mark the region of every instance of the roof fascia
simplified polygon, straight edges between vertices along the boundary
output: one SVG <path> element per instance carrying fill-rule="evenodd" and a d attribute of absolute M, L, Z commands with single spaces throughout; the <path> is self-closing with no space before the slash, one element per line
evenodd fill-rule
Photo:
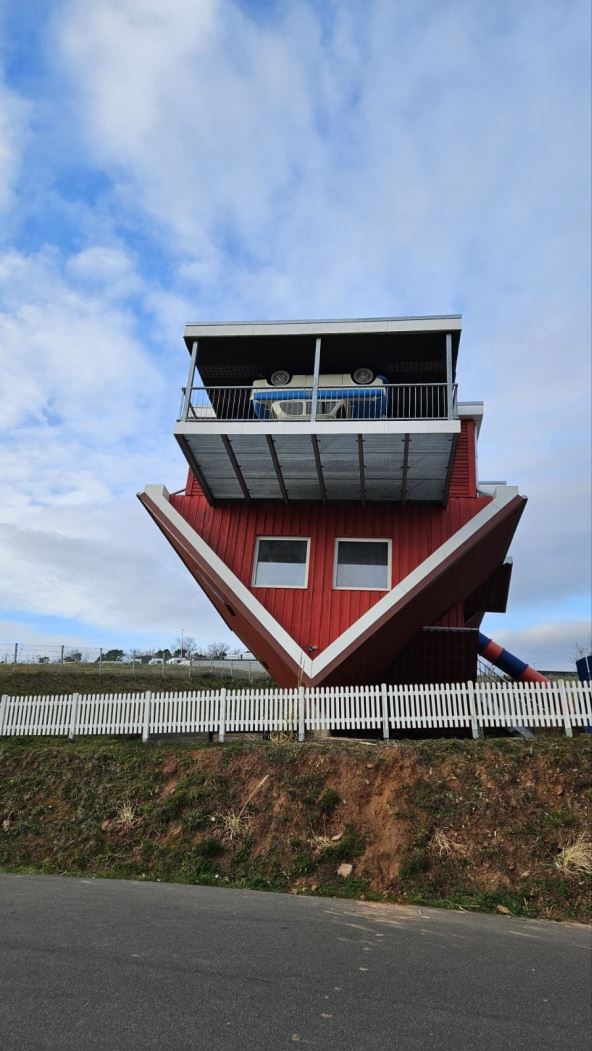
<path fill-rule="evenodd" d="M 453 332 L 460 332 L 462 327 L 462 315 L 436 315 L 419 317 L 330 320 L 313 320 L 227 323 L 220 322 L 204 323 L 190 323 L 185 326 L 184 335 L 186 342 L 200 338 L 258 336 L 280 336 L 303 335 L 320 336 L 334 334 L 375 334 Z"/>

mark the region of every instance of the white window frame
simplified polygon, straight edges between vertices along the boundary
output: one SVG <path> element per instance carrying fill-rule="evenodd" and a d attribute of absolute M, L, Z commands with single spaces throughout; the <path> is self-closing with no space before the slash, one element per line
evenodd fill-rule
<path fill-rule="evenodd" d="M 254 556 L 251 582 L 251 586 L 259 589 L 272 588 L 305 590 L 308 586 L 309 569 L 310 559 L 310 537 L 300 536 L 270 535 L 265 535 L 256 537 L 256 543 Z M 293 540 L 306 542 L 305 581 L 303 584 L 256 584 L 257 569 L 259 560 L 259 548 L 260 542 L 265 540 L 278 541 L 289 541 Z"/>
<path fill-rule="evenodd" d="M 333 590 L 355 590 L 389 592 L 392 588 L 392 539 L 383 537 L 353 537 L 336 537 L 334 548 L 333 585 Z M 368 586 L 362 587 L 338 585 L 337 582 L 338 560 L 338 546 L 341 541 L 359 543 L 382 543 L 387 545 L 387 586 L 383 587 Z"/>

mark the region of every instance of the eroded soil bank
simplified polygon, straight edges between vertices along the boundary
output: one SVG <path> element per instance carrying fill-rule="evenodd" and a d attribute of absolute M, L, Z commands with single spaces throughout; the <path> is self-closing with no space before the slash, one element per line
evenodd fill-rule
<path fill-rule="evenodd" d="M 592 826 L 591 737 L 583 735 L 573 740 L 543 737 L 532 743 L 507 739 L 480 741 L 443 740 L 385 744 L 344 741 L 312 742 L 302 746 L 289 741 L 224 744 L 112 742 L 5 741 L 0 744 L 0 869 L 77 874 L 215 884 L 484 909 L 507 909 L 515 914 L 561 919 L 590 920 L 591 877 L 577 864 L 561 868 L 566 848 L 585 841 Z"/>

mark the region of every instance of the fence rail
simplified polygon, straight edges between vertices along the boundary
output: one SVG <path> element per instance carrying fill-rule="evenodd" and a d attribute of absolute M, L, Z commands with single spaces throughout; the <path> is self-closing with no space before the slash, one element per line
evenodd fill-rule
<path fill-rule="evenodd" d="M 371 686 L 279 689 L 206 690 L 181 692 L 152 692 L 43 696 L 3 696 L 0 703 L 0 736 L 52 735 L 57 736 L 139 734 L 145 741 L 153 734 L 216 732 L 222 741 L 227 732 L 298 732 L 299 739 L 304 741 L 307 730 L 380 730 L 386 739 L 392 731 L 413 729 L 470 728 L 474 737 L 480 736 L 484 728 L 505 727 L 562 727 L 569 737 L 575 728 L 592 726 L 592 690 L 590 684 L 560 681 L 549 683 L 474 683 L 415 686 L 375 685 Z"/>

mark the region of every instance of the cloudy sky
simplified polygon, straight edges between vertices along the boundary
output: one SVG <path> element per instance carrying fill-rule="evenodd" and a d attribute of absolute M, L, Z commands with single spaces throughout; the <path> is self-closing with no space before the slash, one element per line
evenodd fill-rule
<path fill-rule="evenodd" d="M 356 0 L 29 0 L 0 4 L 0 641 L 74 640 L 99 645 L 146 646 L 174 639 L 183 630 L 205 643 L 228 634 L 134 497 L 150 481 L 180 489 L 186 472 L 171 432 L 187 367 L 181 332 L 186 321 L 463 313 L 460 397 L 486 400 L 479 469 L 482 479 L 506 479 L 531 498 L 512 550 L 515 566 L 509 613 L 488 617 L 484 630 L 538 667 L 568 667 L 575 647 L 590 639 L 590 252 L 589 0 L 386 0 L 364 5 Z"/>

